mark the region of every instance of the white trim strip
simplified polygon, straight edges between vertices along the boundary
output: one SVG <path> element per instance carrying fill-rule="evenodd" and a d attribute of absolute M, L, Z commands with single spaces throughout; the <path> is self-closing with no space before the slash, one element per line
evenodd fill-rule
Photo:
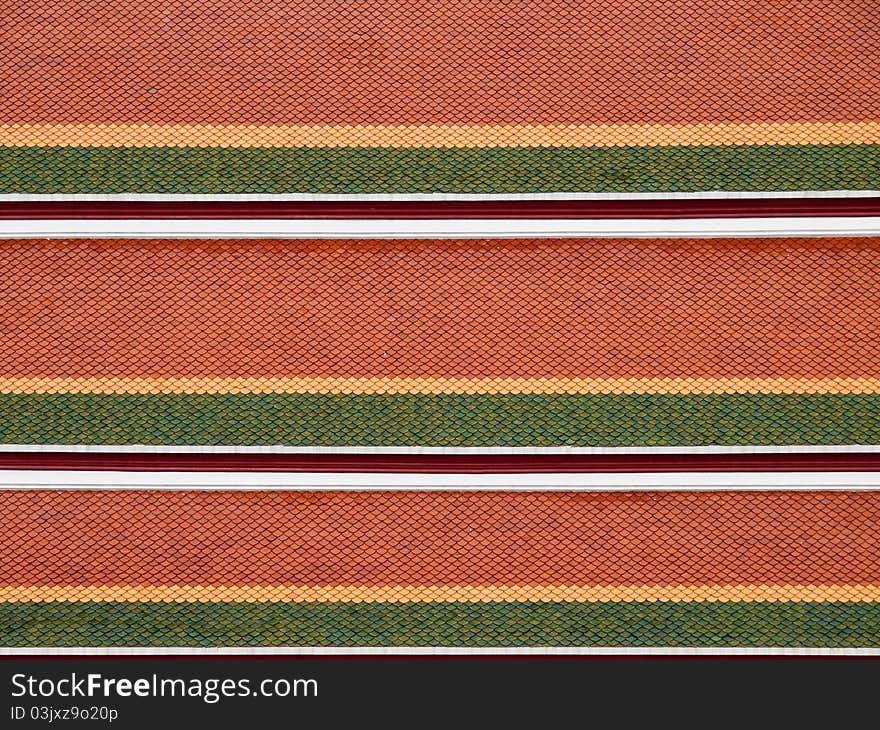
<path fill-rule="evenodd" d="M 880 445 L 846 445 L 732 446 L 668 446 L 646 447 L 578 447 L 570 446 L 548 447 L 451 447 L 407 446 L 234 446 L 140 445 L 112 445 L 90 444 L 75 445 L 57 444 L 0 444 L 0 452 L 21 452 L 44 453 L 64 452 L 73 453 L 148 453 L 242 454 L 335 454 L 488 455 L 563 455 L 714 454 L 778 454 L 801 453 L 880 453 Z"/>
<path fill-rule="evenodd" d="M 45 219 L 0 221 L 0 238 L 42 238 L 65 237 L 88 238 L 237 238 L 260 237 L 285 238 L 341 238 L 352 239 L 375 238 L 433 238 L 604 237 L 739 237 L 790 236 L 809 237 L 833 235 L 863 236 L 880 234 L 880 216 L 771 217 L 684 219 L 431 219 L 424 220 L 392 219 L 363 220 L 357 219 L 322 220 L 318 219 L 97 219 L 65 220 Z"/>
<path fill-rule="evenodd" d="M 126 656 L 206 655 L 211 656 L 345 656 L 352 655 L 375 656 L 410 655 L 429 656 L 472 656 L 476 655 L 497 656 L 520 655 L 549 656 L 664 656 L 827 656 L 880 656 L 880 649 L 876 648 L 718 647 L 458 647 L 218 647 L 207 648 L 200 647 L 35 647 L 0 648 L 0 656 L 57 655 Z"/>
<path fill-rule="evenodd" d="M 14 193 L 0 194 L 0 201 L 20 202 L 75 201 L 121 201 L 125 202 L 148 201 L 385 201 L 465 201 L 542 200 L 635 200 L 670 199 L 677 200 L 702 199 L 839 198 L 868 197 L 880 196 L 880 190 L 835 190 L 807 191 L 796 190 L 790 191 L 706 191 L 699 192 L 591 193 L 566 192 L 550 193 L 519 193 L 497 194 L 443 193 L 387 194 L 383 193 L 363 194 L 322 194 L 300 193 L 278 194 L 146 194 L 142 193 L 102 194 L 26 194 Z"/>
<path fill-rule="evenodd" d="M 367 491 L 390 490 L 442 491 L 737 491 L 880 491 L 880 471 L 843 472 L 697 472 L 619 473 L 513 473 L 509 474 L 425 473 L 273 472 L 232 471 L 228 472 L 205 472 L 81 470 L 15 470 L 0 470 L 0 490 L 201 490 L 224 491 L 267 490 L 346 490 Z"/>

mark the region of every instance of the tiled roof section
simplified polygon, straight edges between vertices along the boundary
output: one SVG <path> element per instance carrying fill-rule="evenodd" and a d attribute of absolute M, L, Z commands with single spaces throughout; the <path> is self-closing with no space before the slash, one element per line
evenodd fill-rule
<path fill-rule="evenodd" d="M 872 492 L 647 492 L 643 493 L 505 492 L 209 492 L 7 491 L 0 493 L 0 510 L 11 527 L 2 533 L 3 564 L 0 568 L 0 645 L 57 646 L 232 646 L 236 645 L 339 646 L 754 646 L 867 647 L 880 645 L 880 496 Z"/>
<path fill-rule="evenodd" d="M 880 239 L 866 237 L 825 239 L 329 240 L 24 240 L 5 242 L 0 284 L 4 325 L 0 335 L 0 441 L 7 443 L 216 444 L 466 446 L 777 444 L 880 444 Z"/>
<path fill-rule="evenodd" d="M 443 2 L 439 0 L 280 1 L 207 0 L 196 7 L 163 0 L 135 0 L 122 6 L 77 2 L 52 5 L 22 0 L 7 15 L 6 62 L 0 131 L 0 191 L 38 193 L 162 192 L 193 193 L 635 192 L 639 191 L 877 189 L 880 110 L 880 46 L 876 35 L 877 9 L 869 0 L 793 1 L 769 4 L 760 0 L 657 0 L 560 2 L 553 0 Z"/>

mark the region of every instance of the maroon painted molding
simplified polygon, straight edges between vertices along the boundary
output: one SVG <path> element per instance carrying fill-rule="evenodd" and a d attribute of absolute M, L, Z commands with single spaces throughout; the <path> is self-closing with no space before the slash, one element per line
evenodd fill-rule
<path fill-rule="evenodd" d="M 432 473 L 535 473 L 710 472 L 743 471 L 777 472 L 786 471 L 880 471 L 880 452 L 833 453 L 800 452 L 792 453 L 708 454 L 440 454 L 387 454 L 217 453 L 47 452 L 0 452 L 0 469 L 151 471 L 350 472 Z"/>
<path fill-rule="evenodd" d="M 880 197 L 793 198 L 571 200 L 343 201 L 62 201 L 38 201 L 0 202 L 0 219 L 111 219 L 130 218 L 153 219 L 236 219 L 240 218 L 323 219 L 351 219 L 552 218 L 631 218 L 654 219 L 786 216 L 880 216 Z"/>

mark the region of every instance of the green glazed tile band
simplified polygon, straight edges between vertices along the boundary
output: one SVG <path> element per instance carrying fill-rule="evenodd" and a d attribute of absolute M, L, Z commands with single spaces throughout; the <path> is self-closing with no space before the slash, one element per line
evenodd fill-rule
<path fill-rule="evenodd" d="M 681 395 L 649 394 L 598 395 L 400 394 L 396 395 L 280 394 L 240 395 L 188 394 L 1 394 L 0 399 L 0 442 L 28 444 L 286 445 L 385 446 L 605 446 L 847 444 L 880 443 L 880 396 L 869 394 L 715 394 Z"/>
<path fill-rule="evenodd" d="M 856 602 L 725 603 L 639 602 L 584 603 L 538 602 L 442 603 L 141 603 L 0 603 L 0 646 L 348 646 L 456 646 L 463 647 L 544 646 L 835 647 L 880 647 L 880 603 Z"/>
<path fill-rule="evenodd" d="M 182 194 L 283 193 L 349 194 L 446 192 L 451 193 L 640 192 L 845 190 L 877 188 L 880 165 L 880 144 L 853 144 L 849 145 L 786 145 L 596 148 L 541 147 L 454 149 L 426 148 L 169 148 L 0 147 L 0 193 L 178 193 Z"/>

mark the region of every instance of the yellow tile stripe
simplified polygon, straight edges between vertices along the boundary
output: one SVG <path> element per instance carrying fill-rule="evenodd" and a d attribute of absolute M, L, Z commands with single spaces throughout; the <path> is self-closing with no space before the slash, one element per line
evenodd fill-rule
<path fill-rule="evenodd" d="M 326 125 L 320 126 L 284 125 L 81 124 L 0 124 L 0 146 L 19 147 L 49 146 L 120 147 L 265 147 L 286 148 L 369 147 L 421 147 L 466 148 L 538 146 L 582 147 L 849 144 L 880 144 L 880 120 L 857 122 L 793 122 L 674 124 L 500 125 Z"/>
<path fill-rule="evenodd" d="M 175 585 L 147 586 L 120 585 L 78 586 L 0 586 L 0 603 L 61 601 L 74 602 L 300 602 L 493 602 L 516 601 L 590 602 L 659 601 L 692 602 L 786 602 L 797 601 L 820 602 L 880 602 L 880 585 L 832 585 L 786 584 L 772 585 L 569 586 L 562 585 L 488 586 L 449 585 L 335 586 L 258 585 L 248 586 L 211 586 Z"/>
<path fill-rule="evenodd" d="M 198 377 L 152 378 L 124 377 L 42 378 L 38 376 L 0 377 L 0 394 L 57 394 L 70 393 L 93 394 L 255 394 L 274 393 L 285 394 L 308 393 L 345 394 L 691 394 L 880 394 L 880 378 L 857 378 L 847 377 L 818 379 L 802 378 L 483 378 L 344 378 L 322 377 L 258 378 L 212 378 Z"/>

